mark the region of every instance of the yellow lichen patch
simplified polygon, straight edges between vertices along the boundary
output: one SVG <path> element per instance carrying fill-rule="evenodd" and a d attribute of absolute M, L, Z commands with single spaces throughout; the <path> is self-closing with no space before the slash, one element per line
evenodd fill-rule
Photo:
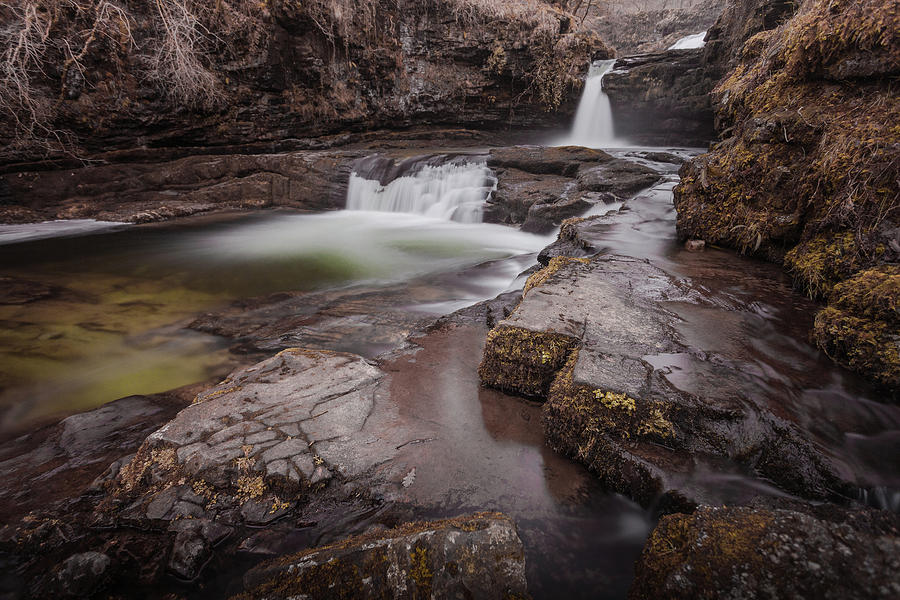
<path fill-rule="evenodd" d="M 524 287 L 523 295 L 527 295 L 530 290 L 542 284 L 546 281 L 562 267 L 567 264 L 576 262 L 585 264 L 589 262 L 589 258 L 576 258 L 561 256 L 553 257 L 545 267 L 533 274 L 528 278 Z"/>
<path fill-rule="evenodd" d="M 583 439 L 577 446 L 581 456 L 587 455 L 597 442 L 597 438 L 602 435 L 625 439 L 636 439 L 645 438 L 670 440 L 676 436 L 674 426 L 666 416 L 667 410 L 662 402 L 634 398 L 624 393 L 592 388 L 588 386 L 575 384 L 573 380 L 573 374 L 579 351 L 575 349 L 557 376 L 550 390 L 550 400 L 557 411 L 567 411 L 575 429 L 577 429 Z"/>
<path fill-rule="evenodd" d="M 205 392 L 197 395 L 193 400 L 193 404 L 196 404 L 211 400 L 226 394 L 240 391 L 243 386 L 233 386 L 209 392 Z"/>
<path fill-rule="evenodd" d="M 409 577 L 416 585 L 416 597 L 430 598 L 433 573 L 429 566 L 429 561 L 428 552 L 425 548 L 417 547 L 410 554 L 410 561 L 411 567 L 409 573 Z"/>
<path fill-rule="evenodd" d="M 664 417 L 662 409 L 658 406 L 649 407 L 647 414 L 642 421 L 638 424 L 637 431 L 638 435 L 643 436 L 653 436 L 663 438 L 670 438 L 674 436 L 674 428 L 671 422 Z"/>
<path fill-rule="evenodd" d="M 620 410 L 632 413 L 635 409 L 635 400 L 622 393 L 615 393 L 598 389 L 593 392 L 596 399 L 609 409 Z"/>
<path fill-rule="evenodd" d="M 264 480 L 262 476 L 253 476 L 243 475 L 238 478 L 237 485 L 237 497 L 240 502 L 245 502 L 250 499 L 261 497 L 266 492 L 267 488 Z"/>
<path fill-rule="evenodd" d="M 148 449 L 146 441 L 131 461 L 122 468 L 114 484 L 116 488 L 112 492 L 129 492 L 140 487 L 145 475 L 151 468 L 166 472 L 174 471 L 178 464 L 175 448 L 165 447 Z"/>

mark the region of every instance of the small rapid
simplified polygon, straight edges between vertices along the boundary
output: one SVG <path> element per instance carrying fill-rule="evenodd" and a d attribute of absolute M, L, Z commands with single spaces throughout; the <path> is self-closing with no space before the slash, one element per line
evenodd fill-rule
<path fill-rule="evenodd" d="M 704 31 L 696 34 L 689 35 L 679 39 L 676 43 L 666 49 L 668 50 L 681 50 L 702 48 L 705 44 L 705 37 L 708 32 Z"/>
<path fill-rule="evenodd" d="M 442 157 L 428 161 L 412 160 L 395 166 L 380 157 L 372 157 L 355 168 L 349 179 L 346 209 L 353 211 L 371 211 L 416 214 L 428 217 L 464 223 L 481 223 L 484 204 L 495 187 L 497 180 L 493 173 L 486 165 L 483 157 L 460 157 L 436 164 Z"/>

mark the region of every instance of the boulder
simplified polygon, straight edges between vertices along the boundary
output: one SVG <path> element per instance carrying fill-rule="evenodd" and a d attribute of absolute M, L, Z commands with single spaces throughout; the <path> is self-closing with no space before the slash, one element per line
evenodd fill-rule
<path fill-rule="evenodd" d="M 193 404 L 147 438 L 135 456 L 107 485 L 112 502 L 106 509 L 117 517 L 141 523 L 219 517 L 222 523 L 266 524 L 291 512 L 306 489 L 323 484 L 336 475 L 360 474 L 386 459 L 393 447 L 386 443 L 367 443 L 366 452 L 354 454 L 356 437 L 374 407 L 373 390 L 383 373 L 357 355 L 317 350 L 288 349 L 267 360 L 232 374 L 223 383 L 198 395 Z M 115 508 L 126 498 L 133 502 L 124 512 Z"/>
<path fill-rule="evenodd" d="M 581 215 L 596 204 L 607 204 L 618 199 L 624 199 L 658 181 L 660 176 L 655 170 L 628 160 L 614 158 L 602 151 L 573 146 L 565 147 L 516 146 L 493 149 L 486 163 L 497 172 L 498 187 L 485 206 L 485 221 L 508 224 L 521 224 L 523 230 L 535 233 L 547 233 L 558 227 L 565 219 Z"/>
<path fill-rule="evenodd" d="M 440 521 L 407 523 L 395 529 L 374 532 L 269 561 L 251 570 L 244 578 L 246 592 L 232 600 L 281 599 L 308 597 L 320 599 L 388 597 L 402 599 L 425 598 L 467 598 L 492 599 L 527 598 L 524 551 L 512 520 L 500 513 L 479 513 Z"/>
<path fill-rule="evenodd" d="M 849 512 L 827 506 L 788 509 L 745 507 L 700 507 L 692 514 L 677 514 L 664 517 L 651 535 L 636 566 L 635 579 L 629 594 L 629 600 L 717 598 L 734 598 L 744 600 L 794 598 L 799 600 L 888 599 L 900 595 L 900 521 L 895 514 L 873 511 Z"/>

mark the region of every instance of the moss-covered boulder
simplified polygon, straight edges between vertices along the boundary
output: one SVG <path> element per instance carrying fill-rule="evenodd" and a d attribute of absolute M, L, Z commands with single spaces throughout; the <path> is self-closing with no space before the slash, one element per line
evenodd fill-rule
<path fill-rule="evenodd" d="M 813 297 L 828 298 L 836 285 L 867 269 L 900 261 L 900 189 L 900 126 L 900 100 L 893 86 L 900 71 L 900 14 L 891 0 L 805 0 L 795 13 L 779 0 L 736 0 L 732 5 L 758 5 L 753 13 L 777 15 L 756 24 L 761 31 L 748 39 L 730 40 L 731 47 L 742 49 L 724 56 L 722 43 L 708 47 L 709 60 L 732 66 L 713 93 L 721 142 L 683 168 L 681 182 L 675 191 L 679 236 L 730 247 L 783 263 L 801 288 Z M 820 315 L 816 338 L 839 361 L 895 391 L 899 388 L 888 359 L 850 359 L 851 355 L 872 353 L 865 348 L 854 349 L 855 344 L 870 345 L 873 338 L 867 331 L 880 326 L 867 317 L 856 315 L 853 324 L 832 311 Z M 744 12 L 733 8 L 725 11 L 716 28 L 719 33 L 733 30 L 738 37 L 753 33 L 733 22 Z M 856 337 L 837 333 L 848 326 L 857 330 Z M 840 336 L 836 345 L 824 340 Z M 856 305 L 868 304 L 864 295 Z M 868 285 L 865 277 L 855 285 Z"/>
<path fill-rule="evenodd" d="M 318 600 L 386 598 L 398 599 L 469 598 L 507 600 L 528 598 L 523 547 L 512 520 L 499 513 L 479 513 L 474 515 L 431 522 L 408 523 L 397 528 L 353 537 L 331 545 L 312 549 L 266 562 L 250 571 L 244 578 L 247 591 L 232 600 L 314 598 Z"/>
<path fill-rule="evenodd" d="M 636 566 L 636 576 L 629 595 L 630 600 L 735 598 L 744 600 L 761 599 L 889 599 L 900 595 L 900 522 L 894 514 L 871 511 L 850 513 L 826 506 L 819 508 L 807 507 L 797 510 L 742 507 L 701 507 L 692 514 L 677 514 L 664 517 L 651 535 Z"/>

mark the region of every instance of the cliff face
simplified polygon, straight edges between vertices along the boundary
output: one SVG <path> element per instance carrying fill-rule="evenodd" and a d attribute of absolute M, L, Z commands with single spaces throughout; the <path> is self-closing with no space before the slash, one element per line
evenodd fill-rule
<path fill-rule="evenodd" d="M 592 58 L 605 58 L 612 52 L 593 34 L 575 31 L 573 16 L 542 0 L 499 2 L 484 0 L 267 0 L 259 3 L 248 0 L 173 0 L 133 1 L 14 0 L 0 7 L 0 21 L 7 24 L 0 36 L 0 162 L 28 160 L 65 153 L 87 156 L 110 150 L 149 147 L 207 147 L 281 140 L 351 130 L 443 123 L 483 127 L 547 125 L 565 117 L 572 107 L 565 102 Z"/>
<path fill-rule="evenodd" d="M 900 72 L 900 15 L 893 0 L 806 0 L 792 17 L 783 1 L 748 0 L 732 3 L 714 28 L 705 52 L 707 63 L 728 73 L 712 93 L 722 142 L 684 168 L 676 196 L 679 235 L 731 247 L 783 263 L 799 285 L 812 296 L 828 300 L 829 306 L 818 314 L 814 334 L 819 345 L 836 360 L 867 375 L 896 393 L 900 386 L 900 277 L 897 266 L 900 255 L 900 126 L 900 102 L 895 81 Z"/>
<path fill-rule="evenodd" d="M 702 49 L 663 52 L 627 57 L 616 61 L 615 70 L 604 76 L 603 86 L 609 96 L 615 120 L 616 134 L 637 143 L 706 147 L 716 136 L 710 93 L 716 83 L 716 79 L 704 64 Z"/>

